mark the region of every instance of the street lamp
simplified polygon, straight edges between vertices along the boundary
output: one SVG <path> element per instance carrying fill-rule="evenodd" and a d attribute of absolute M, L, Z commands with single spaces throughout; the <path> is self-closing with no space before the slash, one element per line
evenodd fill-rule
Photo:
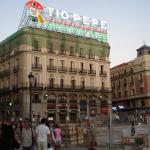
<path fill-rule="evenodd" d="M 29 108 L 29 118 L 31 122 L 32 120 L 32 87 L 34 80 L 34 76 L 31 71 L 29 75 L 28 74 L 29 84 L 29 89 L 30 95 Z"/>

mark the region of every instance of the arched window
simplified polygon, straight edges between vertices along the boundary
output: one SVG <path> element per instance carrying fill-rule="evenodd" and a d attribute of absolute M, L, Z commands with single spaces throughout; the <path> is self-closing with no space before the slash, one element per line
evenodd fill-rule
<path fill-rule="evenodd" d="M 49 87 L 54 87 L 54 76 L 52 75 L 50 75 L 49 80 Z"/>
<path fill-rule="evenodd" d="M 80 85 L 81 83 L 81 88 L 84 89 L 85 87 L 85 79 L 83 78 L 81 78 L 81 82 Z"/>

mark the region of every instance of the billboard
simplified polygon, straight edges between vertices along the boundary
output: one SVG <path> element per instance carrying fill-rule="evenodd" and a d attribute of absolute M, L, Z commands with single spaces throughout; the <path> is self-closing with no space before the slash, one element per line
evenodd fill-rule
<path fill-rule="evenodd" d="M 89 38 L 98 40 L 99 41 L 107 42 L 107 25 L 106 21 L 102 21 L 92 18 L 84 16 L 81 16 L 75 13 L 71 13 L 66 11 L 59 10 L 51 7 L 46 7 L 42 5 L 39 1 L 35 0 L 27 0 L 25 7 L 24 13 L 20 23 L 19 28 L 21 28 L 26 26 L 30 26 L 44 29 L 52 31 L 60 32 Z"/>

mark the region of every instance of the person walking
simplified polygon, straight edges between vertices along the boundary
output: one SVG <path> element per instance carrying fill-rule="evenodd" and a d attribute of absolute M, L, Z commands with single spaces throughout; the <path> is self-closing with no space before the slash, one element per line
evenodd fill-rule
<path fill-rule="evenodd" d="M 61 150 L 61 146 L 62 134 L 61 130 L 57 124 L 54 125 L 53 135 L 54 133 L 55 145 L 55 150 Z"/>
<path fill-rule="evenodd" d="M 21 141 L 21 137 L 22 129 L 21 122 L 16 122 L 15 129 L 15 138 L 16 140 L 20 145 Z M 19 149 L 20 150 L 21 150 L 21 145 Z"/>
<path fill-rule="evenodd" d="M 31 129 L 29 120 L 25 120 L 23 126 L 21 137 L 22 150 L 31 150 L 32 146 L 32 129 Z"/>
<path fill-rule="evenodd" d="M 9 123 L 11 122 L 6 121 L 2 126 L 2 132 L 0 142 L 0 149 L 5 150 L 15 150 L 15 148 L 19 148 L 20 145 L 19 144 L 16 140 L 15 137 L 15 133 L 13 128 L 11 124 Z"/>
<path fill-rule="evenodd" d="M 88 118 L 87 121 L 86 136 L 86 142 L 87 150 L 96 150 L 96 132 L 94 126 L 94 124 L 92 118 Z"/>
<path fill-rule="evenodd" d="M 48 148 L 47 149 L 48 143 L 52 143 L 51 142 L 50 134 L 51 136 L 50 130 L 46 125 L 47 119 L 46 118 L 42 118 L 41 120 L 41 124 L 37 126 L 35 133 L 36 135 L 36 141 L 38 150 L 47 150 Z"/>

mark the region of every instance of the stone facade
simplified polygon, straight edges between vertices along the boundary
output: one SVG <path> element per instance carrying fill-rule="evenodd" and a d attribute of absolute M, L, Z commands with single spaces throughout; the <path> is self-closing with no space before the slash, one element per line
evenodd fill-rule
<path fill-rule="evenodd" d="M 67 119 L 71 122 L 77 122 L 89 116 L 95 117 L 100 112 L 100 96 L 102 95 L 107 96 L 110 91 L 110 73 L 109 68 L 110 64 L 109 59 L 109 52 L 110 48 L 108 44 L 99 41 L 81 37 L 55 32 L 39 29 L 27 27 L 20 30 L 0 43 L 0 97 L 1 117 L 7 118 L 10 117 L 17 118 L 21 117 L 24 118 L 29 116 L 30 95 L 28 75 L 31 71 L 34 76 L 34 82 L 32 86 L 31 96 L 32 100 L 32 117 L 36 120 L 43 116 L 47 116 L 62 123 Z"/>

